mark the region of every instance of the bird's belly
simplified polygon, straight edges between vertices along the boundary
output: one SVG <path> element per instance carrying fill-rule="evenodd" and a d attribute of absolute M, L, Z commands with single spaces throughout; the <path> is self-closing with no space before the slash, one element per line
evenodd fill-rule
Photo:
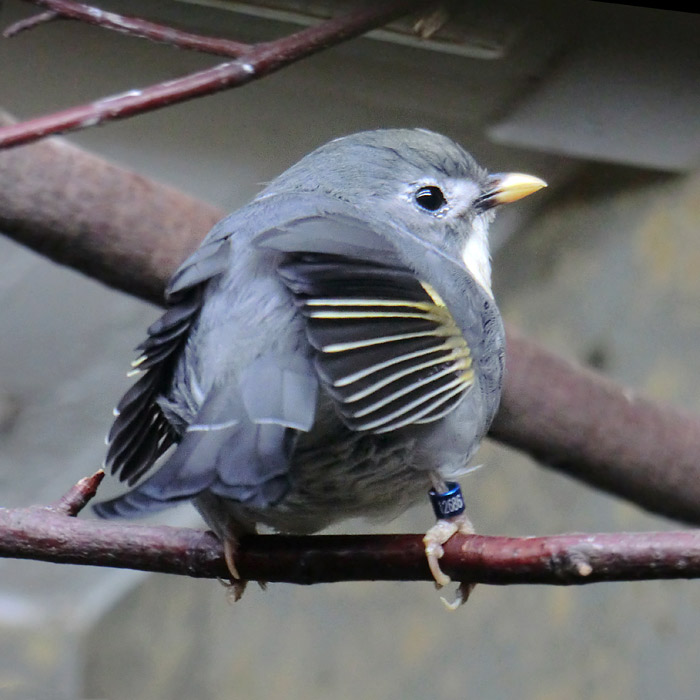
<path fill-rule="evenodd" d="M 431 486 L 430 473 L 437 470 L 445 479 L 451 479 L 466 467 L 484 431 L 483 421 L 475 395 L 469 393 L 450 415 L 436 422 L 381 434 L 352 431 L 344 425 L 326 398 L 322 398 L 316 415 L 320 416 L 311 432 L 300 434 L 293 456 L 289 474 L 290 489 L 280 502 L 264 509 L 246 512 L 246 517 L 280 531 L 300 534 L 316 532 L 336 522 L 357 517 L 390 520 L 421 500 L 428 504 L 427 494 Z"/>
<path fill-rule="evenodd" d="M 316 532 L 336 522 L 351 518 L 392 519 L 426 496 L 430 487 L 429 472 L 416 463 L 415 441 L 410 439 L 398 441 L 393 437 L 346 432 L 341 436 L 336 435 L 332 441 L 301 444 L 295 453 L 290 472 L 290 489 L 280 502 L 259 511 L 249 512 L 249 517 L 279 531 L 302 534 Z"/>

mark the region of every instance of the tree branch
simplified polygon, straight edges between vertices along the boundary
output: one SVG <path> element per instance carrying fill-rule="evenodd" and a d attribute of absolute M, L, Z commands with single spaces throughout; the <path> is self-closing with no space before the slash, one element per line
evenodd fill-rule
<path fill-rule="evenodd" d="M 6 39 L 11 38 L 22 32 L 53 21 L 62 18 L 57 12 L 47 11 L 22 20 L 17 21 L 5 29 L 2 33 L 2 37 Z"/>
<path fill-rule="evenodd" d="M 240 53 L 234 51 L 239 59 L 176 79 L 124 93 L 13 125 L 0 128 L 0 148 L 7 148 L 36 141 L 46 136 L 79 130 L 158 109 L 173 104 L 246 84 L 329 47 L 358 36 L 420 7 L 432 4 L 429 0 L 392 0 L 378 6 L 353 12 L 342 17 L 334 18 L 274 41 L 259 43 Z"/>
<path fill-rule="evenodd" d="M 19 31 L 31 28 L 52 18 L 40 19 L 46 15 L 79 21 L 129 35 L 175 46 L 179 48 L 193 50 L 211 54 L 236 58 L 253 48 L 249 44 L 223 39 L 203 36 L 180 30 L 136 17 L 121 15 L 71 0 L 26 0 L 35 5 L 46 8 L 50 11 L 17 23 L 6 30 L 3 36 L 13 36 Z"/>
<path fill-rule="evenodd" d="M 89 477 L 85 477 L 79 481 L 65 494 L 56 502 L 46 507 L 50 511 L 70 517 L 76 517 L 87 505 L 94 497 L 100 484 L 104 478 L 105 474 L 104 470 L 100 470 Z"/>
<path fill-rule="evenodd" d="M 700 419 L 637 397 L 602 376 L 576 366 L 525 339 L 509 327 L 506 383 L 501 408 L 491 431 L 492 436 L 590 484 L 629 499 L 653 511 L 689 523 L 700 524 Z M 162 291 L 169 276 L 223 213 L 216 208 L 91 155 L 54 138 L 31 146 L 0 153 L 0 230 L 12 238 L 59 263 L 70 266 L 113 287 L 155 303 L 162 303 Z"/>
<path fill-rule="evenodd" d="M 52 139 L 23 148 L 0 152 L 0 231 L 56 262 L 72 267 L 113 287 L 155 303 L 162 303 L 164 282 L 184 258 L 193 250 L 204 235 L 221 217 L 222 211 L 178 191 L 121 168 L 58 139 Z M 0 112 L 0 122 L 8 122 L 9 118 Z"/>
<path fill-rule="evenodd" d="M 700 578 L 700 531 L 561 535 L 546 537 L 455 536 L 446 544 L 441 566 L 454 580 L 494 584 L 527 584 L 576 585 L 606 581 Z M 82 480 L 55 506 L 0 510 L 0 556 L 60 563 L 125 568 L 203 578 L 228 578 L 222 545 L 212 533 L 182 528 L 137 526 L 98 521 L 83 521 L 71 516 L 93 496 L 103 472 Z M 431 581 L 421 535 L 299 536 L 248 536 L 242 541 L 235 560 L 244 579 L 305 584 L 344 581 L 383 580 Z"/>
<path fill-rule="evenodd" d="M 536 460 L 596 487 L 632 501 L 651 511 L 679 521 L 700 524 L 700 419 L 696 416 L 649 400 L 599 374 L 559 357 L 524 337 L 509 326 L 506 364 L 507 370 L 500 410 L 491 428 L 490 436 L 530 455 Z"/>

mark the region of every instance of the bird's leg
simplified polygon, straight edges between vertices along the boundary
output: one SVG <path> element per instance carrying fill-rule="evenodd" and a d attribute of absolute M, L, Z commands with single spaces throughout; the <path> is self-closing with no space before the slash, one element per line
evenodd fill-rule
<path fill-rule="evenodd" d="M 446 482 L 436 473 L 431 473 L 431 480 L 434 488 L 429 492 L 434 511 L 438 520 L 426 533 L 423 539 L 428 565 L 439 589 L 451 582 L 451 578 L 443 572 L 439 564 L 439 560 L 444 554 L 443 545 L 456 533 L 467 535 L 474 534 L 475 530 L 471 522 L 465 513 L 464 502 L 459 485 L 454 482 Z M 475 584 L 462 582 L 459 586 L 457 597 L 454 602 L 450 603 L 442 598 L 448 609 L 455 610 L 466 601 Z"/>
<path fill-rule="evenodd" d="M 240 539 L 244 534 L 256 533 L 255 523 L 245 522 L 235 516 L 230 506 L 225 499 L 210 492 L 206 491 L 197 496 L 193 503 L 216 536 L 222 543 L 225 561 L 229 574 L 228 580 L 219 579 L 227 587 L 229 600 L 236 601 L 240 599 L 246 587 L 247 581 L 241 578 L 236 562 Z"/>
<path fill-rule="evenodd" d="M 232 599 L 235 603 L 241 598 L 247 585 L 247 581 L 241 578 L 235 563 L 235 556 L 238 545 L 238 539 L 230 534 L 223 539 L 224 558 L 230 575 L 230 578 L 227 584 Z"/>

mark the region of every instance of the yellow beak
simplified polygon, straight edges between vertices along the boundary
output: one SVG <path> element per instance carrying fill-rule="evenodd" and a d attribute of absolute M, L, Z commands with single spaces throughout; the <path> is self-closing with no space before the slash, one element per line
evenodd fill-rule
<path fill-rule="evenodd" d="M 489 181 L 490 187 L 477 201 L 477 205 L 483 210 L 489 209 L 497 205 L 515 202 L 547 186 L 546 182 L 539 178 L 531 175 L 520 173 L 498 173 L 490 176 Z"/>

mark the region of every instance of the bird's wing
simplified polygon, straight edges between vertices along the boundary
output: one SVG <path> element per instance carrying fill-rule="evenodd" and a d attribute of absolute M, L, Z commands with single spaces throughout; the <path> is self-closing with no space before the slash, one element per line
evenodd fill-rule
<path fill-rule="evenodd" d="M 134 374 L 142 375 L 124 395 L 115 409 L 115 419 L 107 438 L 108 449 L 104 466 L 130 486 L 137 482 L 152 466 L 179 438 L 178 427 L 172 425 L 157 400 L 169 387 L 174 370 L 190 331 L 200 312 L 204 285 L 225 270 L 229 259 L 228 237 L 224 234 L 222 225 L 217 225 L 198 248 L 177 270 L 166 290 L 167 310 L 157 321 L 148 328 L 146 340 L 136 348 L 140 355 L 132 364 Z"/>
<path fill-rule="evenodd" d="M 294 296 L 296 304 L 306 320 L 307 336 L 316 353 L 315 364 L 320 380 L 335 402 L 345 424 L 353 430 L 384 433 L 410 425 L 436 421 L 452 411 L 474 383 L 474 371 L 469 347 L 441 299 L 429 285 L 421 282 L 408 269 L 349 258 L 319 254 L 300 254 L 289 258 L 279 266 L 279 274 Z"/>
<path fill-rule="evenodd" d="M 403 262 L 392 240 L 403 235 L 412 245 L 417 241 L 409 234 L 394 227 L 387 231 L 386 224 L 341 207 L 337 210 L 297 219 L 260 234 L 253 241 L 258 245 L 284 253 L 277 270 L 306 321 L 307 336 L 316 353 L 315 364 L 321 383 L 333 399 L 345 424 L 353 430 L 384 433 L 410 425 L 436 421 L 451 412 L 475 383 L 470 348 L 442 299 L 430 285 L 420 280 Z"/>
<path fill-rule="evenodd" d="M 243 370 L 234 385 L 215 387 L 208 395 L 194 421 L 187 427 L 177 448 L 153 474 L 134 489 L 112 500 L 98 504 L 94 509 L 102 517 L 130 517 L 160 510 L 178 501 L 188 499 L 207 489 L 223 497 L 233 499 L 254 507 L 264 507 L 279 500 L 287 490 L 289 460 L 298 431 L 308 431 L 314 422 L 318 382 L 311 362 L 297 357 L 275 357 L 267 354 Z"/>
<path fill-rule="evenodd" d="M 185 342 L 190 328 L 200 309 L 200 293 L 194 291 L 167 310 L 148 330 L 148 337 L 137 349 L 141 354 L 133 364 L 135 371 L 144 373 L 125 394 L 115 409 L 115 419 L 107 438 L 108 450 L 104 466 L 130 485 L 136 482 L 150 467 L 177 439 L 177 432 L 168 420 L 156 400 L 170 381 L 173 369 Z"/>
<path fill-rule="evenodd" d="M 318 381 L 315 371 L 306 356 L 264 357 L 240 373 L 236 386 L 215 386 L 205 398 L 191 425 L 174 425 L 160 398 L 168 395 L 179 358 L 201 310 L 206 284 L 226 271 L 231 264 L 231 234 L 245 240 L 272 230 L 279 234 L 286 225 L 309 218 L 297 198 L 283 196 L 263 204 L 256 202 L 219 222 L 190 257 L 177 270 L 166 288 L 167 312 L 148 329 L 148 338 L 139 346 L 140 356 L 132 365 L 142 375 L 120 400 L 109 435 L 105 467 L 131 487 L 149 472 L 175 442 L 178 449 L 133 491 L 94 508 L 103 517 L 137 514 L 165 507 L 171 502 L 188 498 L 207 488 L 223 496 L 261 505 L 277 499 L 285 486 L 290 452 L 297 431 L 310 429 L 314 418 Z M 315 204 L 306 210 L 319 211 Z"/>
<path fill-rule="evenodd" d="M 262 250 L 270 244 L 272 250 L 291 251 L 313 249 L 315 244 L 326 252 L 362 255 L 391 255 L 391 248 L 384 239 L 358 223 L 356 218 L 346 213 L 334 211 L 337 203 L 331 202 L 333 226 L 326 219 L 328 203 L 325 199 L 312 196 L 277 195 L 259 200 L 219 222 L 209 233 L 198 248 L 176 271 L 166 289 L 167 311 L 148 330 L 148 337 L 137 349 L 141 354 L 133 364 L 134 370 L 143 374 L 122 398 L 115 410 L 115 420 L 107 437 L 108 446 L 105 467 L 129 485 L 135 484 L 178 439 L 181 426 L 172 426 L 157 399 L 168 391 L 176 364 L 201 308 L 204 285 L 227 270 L 231 262 L 231 239 L 234 231 L 237 239 L 252 239 Z M 287 239 L 292 247 L 286 248 Z"/>

